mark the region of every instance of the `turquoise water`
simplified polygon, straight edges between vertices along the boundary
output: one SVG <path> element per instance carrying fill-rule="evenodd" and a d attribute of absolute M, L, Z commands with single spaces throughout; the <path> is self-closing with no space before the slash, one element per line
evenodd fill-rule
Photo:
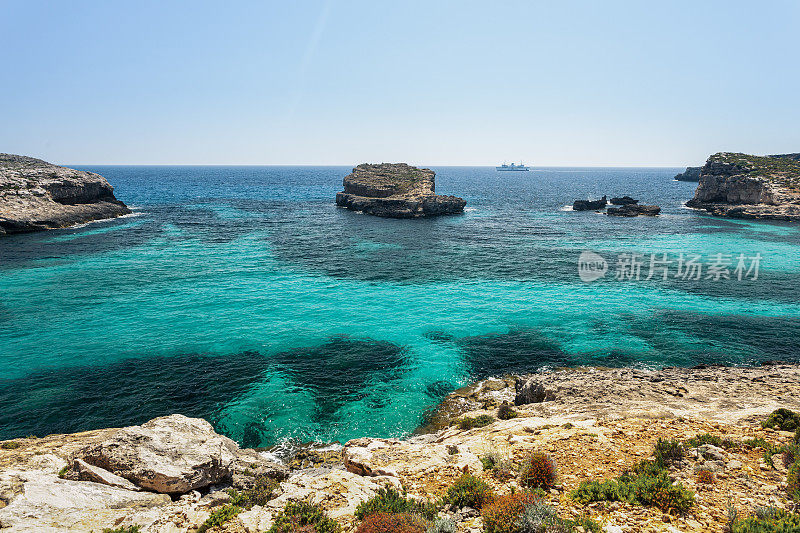
<path fill-rule="evenodd" d="M 797 282 L 800 271 L 800 230 L 791 224 L 722 220 L 680 207 L 692 195 L 694 184 L 671 181 L 677 169 L 546 169 L 500 176 L 492 168 L 448 167 L 437 169 L 437 191 L 462 195 L 469 202 L 465 215 L 426 220 L 385 220 L 336 209 L 331 202 L 349 168 L 341 167 L 85 167 L 104 175 L 116 186 L 118 197 L 133 207 L 135 216 L 70 229 L 0 238 L 0 438 L 139 423 L 155 416 L 176 412 L 208 418 L 218 430 L 249 446 L 267 446 L 287 439 L 331 441 L 363 436 L 400 436 L 412 431 L 447 392 L 478 377 L 559 365 L 634 365 L 757 364 L 765 360 L 800 360 L 800 315 Z M 762 257 L 757 280 L 615 280 L 612 274 L 588 284 L 578 277 L 577 258 L 583 249 L 600 253 L 613 271 L 618 253 L 699 254 L 706 261 L 716 253 Z M 602 194 L 628 194 L 664 208 L 659 218 L 620 219 L 564 209 L 572 200 Z"/>

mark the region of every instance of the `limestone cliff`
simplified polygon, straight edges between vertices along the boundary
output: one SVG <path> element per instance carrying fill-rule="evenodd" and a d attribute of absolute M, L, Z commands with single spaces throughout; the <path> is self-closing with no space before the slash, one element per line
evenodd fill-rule
<path fill-rule="evenodd" d="M 414 218 L 459 213 L 463 212 L 466 203 L 462 198 L 435 194 L 435 172 L 428 169 L 420 169 L 403 163 L 393 164 L 384 163 L 380 164 L 362 164 L 353 169 L 352 173 L 346 176 L 343 181 L 344 191 L 337 194 L 335 205 L 377 216 L 396 218 Z"/>
<path fill-rule="evenodd" d="M 699 182 L 694 197 L 686 205 L 690 207 L 704 209 L 714 215 L 748 219 L 767 219 L 800 221 L 800 163 L 789 157 L 755 156 L 737 153 L 718 153 L 710 157 L 702 168 Z"/>
<path fill-rule="evenodd" d="M 64 227 L 101 219 L 111 218 L 130 213 L 126 206 L 115 198 L 112 187 L 101 175 L 54 165 L 41 160 L 24 156 L 0 153 L 0 234 L 36 231 Z"/>

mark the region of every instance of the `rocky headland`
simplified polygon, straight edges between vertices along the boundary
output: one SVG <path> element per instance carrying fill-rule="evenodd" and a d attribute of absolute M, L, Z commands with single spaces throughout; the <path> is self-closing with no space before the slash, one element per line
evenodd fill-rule
<path fill-rule="evenodd" d="M 418 524 L 427 519 L 438 528 L 427 531 L 496 532 L 498 515 L 513 513 L 515 499 L 525 497 L 558 528 L 546 531 L 667 532 L 780 531 L 776 529 L 736 529 L 769 506 L 769 517 L 795 517 L 800 493 L 792 479 L 796 433 L 787 430 L 800 422 L 781 410 L 780 423 L 763 423 L 776 408 L 800 411 L 800 365 L 774 364 L 749 368 L 713 367 L 657 370 L 578 368 L 484 380 L 450 394 L 417 434 L 406 439 L 358 438 L 340 446 L 302 450 L 288 465 L 280 464 L 267 451 L 242 449 L 201 420 L 172 415 L 132 427 L 0 442 L 0 531 L 103 531 L 179 532 L 346 531 L 426 531 Z M 426 518 L 417 518 L 413 529 L 370 529 L 366 523 L 411 519 L 392 514 L 368 520 L 369 509 L 395 513 L 417 508 Z M 300 511 L 317 525 L 286 520 Z M 542 477 L 531 476 L 532 464 L 547 466 Z"/>
<path fill-rule="evenodd" d="M 698 182 L 699 180 L 702 167 L 687 167 L 685 171 L 676 175 L 673 179 L 677 181 Z"/>
<path fill-rule="evenodd" d="M 710 157 L 702 168 L 698 185 L 694 197 L 685 204 L 689 207 L 703 209 L 716 216 L 721 216 L 746 219 L 762 219 L 800 221 L 800 162 L 795 158 L 796 154 L 788 154 L 776 156 L 755 156 L 737 153 L 718 153 Z"/>
<path fill-rule="evenodd" d="M 9 154 L 0 154 L 0 234 L 37 231 L 65 227 L 86 222 L 117 217 L 131 212 L 124 204 L 115 198 L 112 187 L 105 178 L 97 174 L 54 165 L 35 158 Z"/>
<path fill-rule="evenodd" d="M 380 164 L 361 164 L 354 168 L 352 172 L 343 179 L 344 191 L 337 193 L 335 205 L 375 216 L 395 218 L 415 218 L 462 213 L 467 201 L 455 196 L 441 195 L 435 194 L 435 172 L 428 169 L 422 169 L 402 163 L 393 164 L 384 163 Z"/>

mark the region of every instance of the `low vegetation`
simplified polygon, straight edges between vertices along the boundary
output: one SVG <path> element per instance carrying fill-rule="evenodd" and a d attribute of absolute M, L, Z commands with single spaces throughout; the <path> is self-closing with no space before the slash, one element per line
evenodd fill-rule
<path fill-rule="evenodd" d="M 7 450 L 11 450 L 18 449 L 21 445 L 22 444 L 16 441 L 6 441 L 1 443 L 0 444 L 0 448 Z"/>
<path fill-rule="evenodd" d="M 517 418 L 519 415 L 511 406 L 509 403 L 504 401 L 498 409 L 497 417 L 501 420 L 507 420 Z"/>
<path fill-rule="evenodd" d="M 379 512 L 367 516 L 357 528 L 356 533 L 427 533 L 428 527 L 428 522 L 422 517 L 418 515 L 410 513 L 400 513 L 394 514 L 390 513 Z"/>
<path fill-rule="evenodd" d="M 556 466 L 553 460 L 549 455 L 539 452 L 533 452 L 526 460 L 521 469 L 520 474 L 520 482 L 523 486 L 534 489 L 539 488 L 545 489 L 553 486 L 557 480 L 557 473 Z"/>
<path fill-rule="evenodd" d="M 103 528 L 102 533 L 141 533 L 141 526 L 137 525 L 131 525 L 131 526 L 115 528 L 114 529 L 108 528 Z"/>
<path fill-rule="evenodd" d="M 504 495 L 497 498 L 483 509 L 484 529 L 485 533 L 569 533 L 580 530 L 596 533 L 601 531 L 600 525 L 585 516 L 574 520 L 567 520 L 559 517 L 555 508 L 544 503 L 539 495 L 531 492 L 522 492 Z"/>
<path fill-rule="evenodd" d="M 756 509 L 753 515 L 743 520 L 739 520 L 735 516 L 729 525 L 730 533 L 795 533 L 800 531 L 800 513 L 793 513 L 772 507 Z"/>
<path fill-rule="evenodd" d="M 723 153 L 713 154 L 708 160 L 713 163 L 724 163 L 734 165 L 738 168 L 740 173 L 755 177 L 767 178 L 789 188 L 798 188 L 800 184 L 800 162 L 787 158 L 779 158 L 751 155 L 740 153 Z"/>
<path fill-rule="evenodd" d="M 762 427 L 776 429 L 784 431 L 796 431 L 800 426 L 800 414 L 785 408 L 779 408 L 771 413 L 766 420 L 762 422 Z"/>
<path fill-rule="evenodd" d="M 373 497 L 368 500 L 361 502 L 357 507 L 355 513 L 356 518 L 361 520 L 373 514 L 402 514 L 411 513 L 420 515 L 429 520 L 433 519 L 436 515 L 438 508 L 434 503 L 424 502 L 407 497 L 405 493 L 401 493 L 392 488 L 381 488 Z"/>
<path fill-rule="evenodd" d="M 470 507 L 477 509 L 481 508 L 493 499 L 494 493 L 492 489 L 485 481 L 470 474 L 465 473 L 454 482 L 447 490 L 442 502 L 457 508 Z"/>
<path fill-rule="evenodd" d="M 696 448 L 700 446 L 709 444 L 715 446 L 726 449 L 735 449 L 739 447 L 739 443 L 730 439 L 724 438 L 706 433 L 707 434 L 698 434 L 685 441 L 684 440 L 684 445 L 689 448 Z"/>
<path fill-rule="evenodd" d="M 483 427 L 492 423 L 496 420 L 490 415 L 483 414 L 476 417 L 464 417 L 458 420 L 457 423 L 459 429 L 466 430 Z"/>
<path fill-rule="evenodd" d="M 291 502 L 286 504 L 283 510 L 277 515 L 273 524 L 267 533 L 294 533 L 302 531 L 304 532 L 327 533 L 338 533 L 340 530 L 340 524 L 328 516 L 320 506 L 305 502 Z"/>
<path fill-rule="evenodd" d="M 667 513 L 686 513 L 695 503 L 694 493 L 679 483 L 673 483 L 666 468 L 667 464 L 675 459 L 677 453 L 674 441 L 659 441 L 654 448 L 655 461 L 641 461 L 616 478 L 600 481 L 594 480 L 584 481 L 569 495 L 576 501 L 582 504 L 598 501 L 623 501 L 638 505 L 655 507 Z"/>
<path fill-rule="evenodd" d="M 265 505 L 272 497 L 277 485 L 275 481 L 265 476 L 256 476 L 251 487 L 240 492 L 230 489 L 227 491 L 231 499 L 229 503 L 213 511 L 209 517 L 201 526 L 198 530 L 198 533 L 203 533 L 212 528 L 221 526 L 236 516 L 243 511 L 251 508 L 256 505 Z"/>

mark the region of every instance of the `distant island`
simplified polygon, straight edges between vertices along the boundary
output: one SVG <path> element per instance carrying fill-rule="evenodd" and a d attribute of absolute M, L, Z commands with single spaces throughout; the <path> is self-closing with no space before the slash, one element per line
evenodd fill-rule
<path fill-rule="evenodd" d="M 677 181 L 698 182 L 700 175 L 702 167 L 687 167 L 685 171 L 676 175 L 674 178 Z"/>
<path fill-rule="evenodd" d="M 747 219 L 766 219 L 800 221 L 800 154 L 789 154 L 770 156 L 757 156 L 738 153 L 723 152 L 712 155 L 701 169 L 698 186 L 693 198 L 685 204 L 689 207 L 704 209 L 713 215 Z"/>
<path fill-rule="evenodd" d="M 375 216 L 395 218 L 416 218 L 461 213 L 467 202 L 460 197 L 435 194 L 435 172 L 429 169 L 422 169 L 403 163 L 361 164 L 354 168 L 352 172 L 343 179 L 344 191 L 337 193 L 335 205 Z"/>
<path fill-rule="evenodd" d="M 39 159 L 17 155 L 0 153 L 0 234 L 37 231 L 64 227 L 96 220 L 114 218 L 131 212 L 124 203 L 116 199 L 113 188 L 104 177 L 94 173 L 57 166 Z"/>

